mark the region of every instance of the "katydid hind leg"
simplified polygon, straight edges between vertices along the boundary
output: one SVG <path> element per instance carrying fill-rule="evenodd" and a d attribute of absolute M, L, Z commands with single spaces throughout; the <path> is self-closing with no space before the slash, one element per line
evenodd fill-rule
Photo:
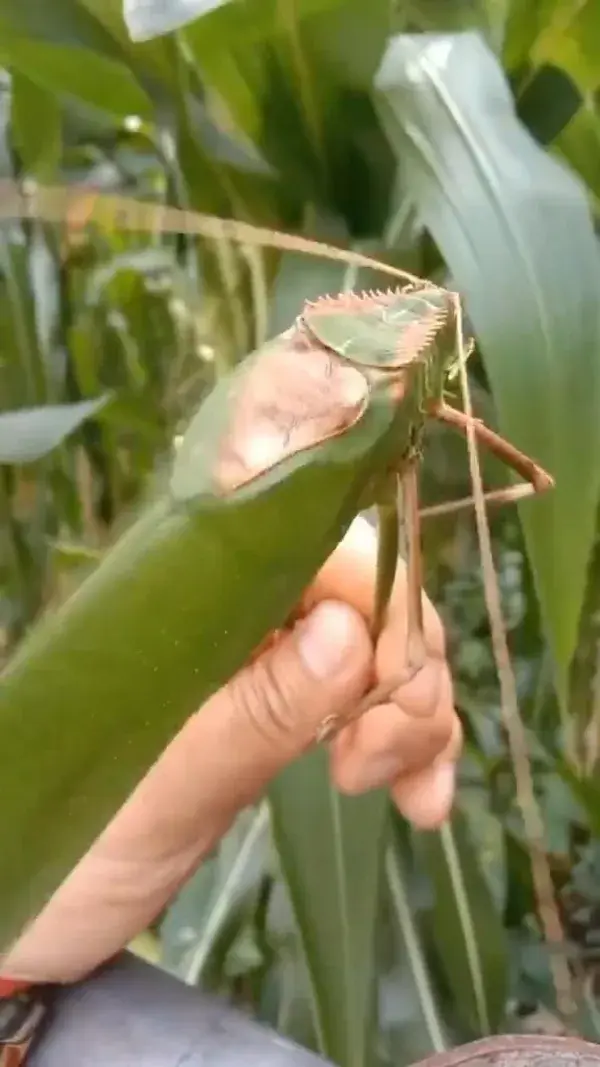
<path fill-rule="evenodd" d="M 428 415 L 437 421 L 454 428 L 466 438 L 469 425 L 472 424 L 477 441 L 495 455 L 531 485 L 531 492 L 538 494 L 554 487 L 554 479 L 532 459 L 490 428 L 481 419 L 471 419 L 463 412 L 443 402 L 438 402 L 429 406 Z M 510 500 L 514 497 L 506 497 Z"/>
<path fill-rule="evenodd" d="M 485 493 L 483 499 L 486 504 L 501 505 L 512 503 L 540 494 L 531 483 L 524 482 Z M 420 516 L 421 520 L 454 513 L 474 507 L 475 499 L 472 495 L 460 499 L 448 501 L 435 505 L 431 505 L 420 510 Z"/>
<path fill-rule="evenodd" d="M 470 419 L 465 413 L 446 404 L 439 402 L 429 407 L 428 416 L 455 429 L 466 439 L 468 426 L 472 422 L 476 438 L 486 448 L 522 477 L 525 481 L 511 486 L 487 492 L 484 496 L 485 503 L 500 505 L 512 503 L 544 492 L 554 487 L 554 479 L 533 460 L 492 430 L 480 419 Z M 475 501 L 473 495 L 461 499 L 430 506 L 421 510 L 421 519 L 431 518 L 454 513 L 474 506 Z"/>

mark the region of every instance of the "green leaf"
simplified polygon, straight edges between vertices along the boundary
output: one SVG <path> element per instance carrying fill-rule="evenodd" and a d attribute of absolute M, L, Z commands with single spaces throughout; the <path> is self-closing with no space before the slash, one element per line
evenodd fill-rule
<path fill-rule="evenodd" d="M 271 0 L 256 0 L 246 5 L 228 4 L 186 29 L 185 36 L 205 78 L 227 108 L 237 126 L 249 137 L 284 180 L 286 197 L 294 195 L 300 208 L 302 201 L 343 215 L 357 234 L 370 236 L 383 227 L 393 172 L 393 158 L 375 116 L 369 88 L 384 49 L 389 27 L 389 4 L 384 0 L 374 0 L 367 10 L 363 0 L 312 0 L 274 5 Z"/>
<path fill-rule="evenodd" d="M 304 1047 L 316 1052 L 318 1048 L 314 1018 L 313 1003 L 308 972 L 299 933 L 286 884 L 279 876 L 274 882 L 270 893 L 265 923 L 268 943 L 273 953 L 272 964 L 263 987 L 259 1020 Z"/>
<path fill-rule="evenodd" d="M 573 79 L 582 91 L 595 91 L 600 84 L 600 6 L 596 0 L 587 0 L 587 2 L 573 4 L 569 13 L 565 14 L 564 4 L 557 4 L 552 18 L 545 12 L 542 28 L 531 50 L 530 60 L 537 66 L 544 64 L 552 64 L 562 67 Z"/>
<path fill-rule="evenodd" d="M 98 53 L 114 60 L 123 59 L 123 53 L 115 39 L 95 17 L 77 0 L 53 0 L 52 4 L 41 3 L 37 0 L 2 0 L 0 7 L 0 41 L 6 31 L 36 41 Z"/>
<path fill-rule="evenodd" d="M 556 478 L 556 488 L 544 497 L 521 505 L 520 513 L 546 632 L 554 653 L 561 693 L 565 691 L 567 668 L 574 650 L 594 527 L 600 477 L 600 304 L 600 261 L 586 196 L 575 177 L 538 147 L 515 116 L 510 93 L 495 58 L 476 34 L 393 38 L 377 76 L 377 96 L 383 120 L 400 161 L 405 182 L 424 221 L 441 250 L 461 292 L 480 345 L 498 411 L 500 432 L 543 465 Z"/>
<path fill-rule="evenodd" d="M 71 404 L 52 405 L 36 408 L 27 408 L 0 414 L 0 464 L 20 464 L 33 462 L 47 455 L 52 451 L 84 422 L 99 411 L 110 398 L 106 395 L 94 399 Z"/>
<path fill-rule="evenodd" d="M 314 265 L 307 263 L 306 257 L 293 253 L 285 253 L 282 258 L 272 291 L 268 329 L 268 337 L 274 337 L 286 329 L 289 322 L 293 322 L 302 309 L 304 300 L 313 301 L 322 296 L 341 291 L 349 282 L 349 273 L 343 265 L 322 260 L 316 260 Z"/>
<path fill-rule="evenodd" d="M 402 1002 L 404 1006 L 408 995 L 413 1000 L 412 1010 L 407 1020 L 405 1008 L 392 1030 L 400 1030 L 395 1041 L 406 1055 L 407 1040 L 413 1048 L 413 1044 L 419 1042 L 411 1054 L 412 1062 L 436 1052 L 442 1052 L 448 1048 L 449 1042 L 416 916 L 412 905 L 408 874 L 408 864 L 403 853 L 409 853 L 407 835 L 397 831 L 385 852 L 385 877 L 390 909 L 394 922 L 394 936 L 401 945 L 401 974 L 396 973 L 396 980 L 402 982 Z"/>
<path fill-rule="evenodd" d="M 375 1021 L 374 1006 L 374 937 L 380 897 L 381 858 L 386 835 L 388 804 L 386 793 L 375 792 L 359 797 L 344 797 L 335 791 L 330 780 L 327 752 L 319 748 L 285 770 L 271 786 L 270 795 L 275 841 L 300 932 L 310 976 L 321 1052 L 342 1067 L 360 1067 L 370 1061 Z"/>
<path fill-rule="evenodd" d="M 124 0 L 124 17 L 132 40 L 137 41 L 149 40 L 180 28 L 220 7 L 230 0 Z"/>
<path fill-rule="evenodd" d="M 152 111 L 149 100 L 128 69 L 123 65 L 104 55 L 82 49 L 60 46 L 22 36 L 3 30 L 0 23 L 0 62 L 30 78 L 40 88 L 56 94 L 69 94 L 103 111 L 122 117 L 133 114 L 146 118 L 151 117 Z"/>
<path fill-rule="evenodd" d="M 528 69 L 550 65 L 562 67 L 582 90 L 594 90 L 600 82 L 600 10 L 595 0 L 512 0 L 507 11 L 503 48 L 503 62 L 509 71 L 527 75 Z"/>
<path fill-rule="evenodd" d="M 203 18 L 197 20 L 186 28 L 186 37 L 198 51 L 206 54 L 215 49 L 224 54 L 241 44 L 246 51 L 254 44 L 274 34 L 288 31 L 299 23 L 326 10 L 343 7 L 346 0 L 302 0 L 301 4 L 290 0 L 248 0 L 244 3 L 222 3 Z"/>
<path fill-rule="evenodd" d="M 583 179 L 594 196 L 596 213 L 600 208 L 600 111 L 589 101 L 585 101 L 571 120 L 562 130 L 553 147 Z"/>
<path fill-rule="evenodd" d="M 533 46 L 544 23 L 544 19 L 550 21 L 555 0 L 548 0 L 543 4 L 537 0 L 509 0 L 504 30 L 503 54 L 502 58 L 505 66 L 509 71 L 518 70 L 524 66 L 528 60 L 530 51 Z"/>
<path fill-rule="evenodd" d="M 150 118 L 151 112 L 148 98 L 128 68 L 131 57 L 124 43 L 79 0 L 57 0 L 50 5 L 41 4 L 36 0 L 3 0 L 0 9 L 0 55 L 7 66 L 27 75 L 41 88 L 51 92 L 69 94 L 107 112 L 120 116 L 132 114 Z"/>
<path fill-rule="evenodd" d="M 247 909 L 248 900 L 256 898 L 267 867 L 267 848 L 269 841 L 269 809 L 265 803 L 256 809 L 243 812 L 219 844 L 216 855 L 206 861 L 182 890 L 169 908 L 161 924 L 162 964 L 189 984 L 204 985 L 207 970 L 223 939 L 224 931 L 231 931 L 229 941 L 237 934 Z"/>
<path fill-rule="evenodd" d="M 22 162 L 26 174 L 42 182 L 55 180 L 61 153 L 61 116 L 57 101 L 23 74 L 15 73 L 12 78 L 11 91 L 11 112 L 13 140 Z"/>
<path fill-rule="evenodd" d="M 507 945 L 501 919 L 484 876 L 479 867 L 476 854 L 459 811 L 455 811 L 452 817 L 438 832 L 420 835 L 416 849 L 434 886 L 431 931 L 435 948 L 449 987 L 454 994 L 455 1009 L 465 1025 L 469 1026 L 475 1036 L 484 1036 L 497 1031 L 504 1018 L 508 985 L 508 966 Z"/>

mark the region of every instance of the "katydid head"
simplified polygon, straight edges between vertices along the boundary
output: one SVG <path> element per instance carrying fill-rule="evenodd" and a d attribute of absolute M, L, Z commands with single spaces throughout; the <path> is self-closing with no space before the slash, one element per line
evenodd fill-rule
<path fill-rule="evenodd" d="M 435 343 L 441 330 L 453 320 L 453 295 L 424 282 L 423 286 L 410 286 L 384 292 L 342 293 L 336 296 L 327 296 L 306 304 L 301 316 L 302 324 L 319 343 L 342 358 L 358 366 L 383 372 L 397 372 L 416 362 L 422 362 L 436 357 L 444 363 L 444 369 L 451 364 L 455 353 L 444 346 L 438 347 Z"/>

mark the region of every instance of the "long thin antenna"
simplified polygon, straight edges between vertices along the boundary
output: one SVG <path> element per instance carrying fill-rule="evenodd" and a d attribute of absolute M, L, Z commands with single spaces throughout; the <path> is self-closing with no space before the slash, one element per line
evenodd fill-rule
<path fill-rule="evenodd" d="M 0 181 L 0 219 L 13 220 L 36 218 L 47 222 L 62 223 L 74 231 L 96 223 L 99 228 L 118 231 L 184 233 L 218 241 L 233 241 L 241 245 L 276 248 L 280 250 L 306 254 L 376 270 L 405 282 L 422 286 L 424 280 L 410 273 L 358 252 L 315 241 L 301 236 L 259 227 L 247 223 L 122 196 L 108 195 L 86 186 L 38 186 L 33 183 L 24 188 L 8 178 Z M 428 288 L 439 289 L 434 283 L 428 283 Z"/>
<path fill-rule="evenodd" d="M 511 662 L 501 604 L 500 590 L 493 558 L 491 536 L 486 511 L 470 392 L 468 382 L 463 335 L 461 298 L 455 293 L 457 344 L 459 360 L 459 373 L 464 411 L 467 417 L 466 434 L 478 537 L 481 556 L 485 598 L 490 624 L 493 651 L 499 679 L 502 710 L 514 768 L 517 796 L 530 851 L 534 887 L 542 929 L 550 951 L 550 961 L 555 987 L 558 1010 L 565 1019 L 574 1015 L 577 1009 L 573 988 L 573 982 L 565 950 L 565 937 L 554 893 L 554 888 L 545 848 L 543 819 L 536 799 L 525 730 L 519 711 L 516 682 Z"/>

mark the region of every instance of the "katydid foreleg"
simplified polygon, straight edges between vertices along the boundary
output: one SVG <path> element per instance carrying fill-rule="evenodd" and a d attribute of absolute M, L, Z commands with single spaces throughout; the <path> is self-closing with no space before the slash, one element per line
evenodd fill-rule
<path fill-rule="evenodd" d="M 415 458 L 409 461 L 400 477 L 395 479 L 401 489 L 402 515 L 407 544 L 406 563 L 406 630 L 405 661 L 402 670 L 391 679 L 384 680 L 370 690 L 354 709 L 344 716 L 329 717 L 322 725 L 318 737 L 319 741 L 330 741 L 351 722 L 359 718 L 370 709 L 389 700 L 396 690 L 408 684 L 421 670 L 425 664 L 427 654 L 424 630 L 422 560 L 418 490 L 418 472 L 419 458 Z M 380 519 L 375 606 L 372 628 L 374 642 L 378 638 L 384 622 L 396 574 L 399 544 L 399 518 L 398 497 L 396 493 L 393 509 L 388 499 L 379 506 Z"/>

